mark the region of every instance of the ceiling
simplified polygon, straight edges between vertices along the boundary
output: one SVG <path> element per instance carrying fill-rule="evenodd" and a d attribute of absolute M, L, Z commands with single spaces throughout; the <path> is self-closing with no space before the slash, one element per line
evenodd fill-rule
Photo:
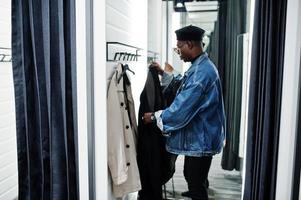
<path fill-rule="evenodd" d="M 195 6 L 193 7 L 197 7 L 200 4 L 206 5 L 211 3 L 212 6 L 212 2 L 219 2 L 216 0 L 173 0 L 174 8 L 175 12 L 187 12 L 187 6 L 186 8 L 187 3 L 192 3 L 190 4 Z M 217 3 L 213 3 L 213 5 L 215 4 Z"/>
<path fill-rule="evenodd" d="M 196 12 L 217 11 L 218 9 L 218 1 L 193 1 L 191 2 L 184 2 L 184 6 L 185 6 L 187 12 Z"/>
<path fill-rule="evenodd" d="M 206 30 L 207 34 L 210 34 L 214 29 L 214 23 L 217 21 L 218 17 L 218 9 L 219 5 L 218 1 L 214 0 L 210 1 L 206 1 L 178 0 L 174 0 L 174 8 L 176 12 L 186 12 L 187 14 L 186 24 L 192 24 L 200 27 L 205 30 Z"/>

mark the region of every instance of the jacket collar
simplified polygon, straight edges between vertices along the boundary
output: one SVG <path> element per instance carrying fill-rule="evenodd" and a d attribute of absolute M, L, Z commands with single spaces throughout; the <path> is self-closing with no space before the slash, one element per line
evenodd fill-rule
<path fill-rule="evenodd" d="M 184 75 L 189 76 L 187 75 L 193 73 L 198 65 L 203 61 L 208 58 L 208 54 L 205 52 L 199 56 L 192 64 L 189 68 L 184 74 Z"/>

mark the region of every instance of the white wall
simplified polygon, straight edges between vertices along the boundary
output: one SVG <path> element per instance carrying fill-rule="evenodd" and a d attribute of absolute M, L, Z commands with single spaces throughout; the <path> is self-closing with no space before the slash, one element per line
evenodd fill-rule
<path fill-rule="evenodd" d="M 181 14 L 178 12 L 174 12 L 173 6 L 173 2 L 172 1 L 168 1 L 168 14 L 167 16 L 166 4 L 166 0 L 162 5 L 162 20 L 161 18 L 162 24 L 162 66 L 164 66 L 164 63 L 167 62 L 172 65 L 175 70 L 179 72 L 183 72 L 183 63 L 180 59 L 178 55 L 173 51 L 173 48 L 176 47 L 176 43 L 177 43 L 175 31 L 181 27 L 182 27 L 181 22 Z M 185 70 L 189 65 L 190 67 L 190 63 L 186 63 L 186 67 Z M 168 17 L 168 21 L 167 23 L 166 17 Z M 168 48 L 168 51 L 166 51 L 166 48 Z M 168 26 L 165 25 L 168 23 Z M 168 43 L 167 45 L 167 41 L 168 39 Z"/>
<path fill-rule="evenodd" d="M 16 129 L 15 120 L 15 106 L 14 97 L 13 80 L 12 67 L 11 62 L 0 62 L 0 200 L 7 200 L 16 199 L 18 192 L 17 164 Z M 11 0 L 1 0 L 0 3 L 0 47 L 11 48 Z M 0 49 L 0 53 L 7 53 L 11 55 L 11 51 L 9 50 L 5 51 Z"/>
<path fill-rule="evenodd" d="M 147 24 L 148 28 L 147 35 L 147 49 L 151 51 L 155 52 L 159 54 L 158 57 L 157 62 L 161 63 L 162 51 L 162 33 L 162 0 L 148 0 L 148 9 Z"/>
<path fill-rule="evenodd" d="M 11 63 L 0 63 L 0 200 L 9 200 L 17 197 L 18 190 L 17 169 L 17 155 L 16 136 L 15 113 L 14 94 L 13 83 L 12 68 Z"/>
<path fill-rule="evenodd" d="M 143 56 L 138 58 L 138 62 L 130 62 L 129 66 L 135 73 L 135 75 L 131 76 L 132 88 L 136 109 L 140 108 L 139 107 L 139 97 L 142 90 L 145 84 L 140 84 L 145 82 L 147 69 L 146 57 L 147 55 L 147 0 L 106 0 L 106 42 L 119 42 L 142 48 L 143 50 L 138 52 Z M 108 63 L 106 67 L 107 67 L 107 72 L 110 71 L 110 67 L 112 63 Z"/>
<path fill-rule="evenodd" d="M 172 34 L 171 36 L 172 28 L 172 20 L 173 6 L 173 2 L 172 2 L 166 1 L 162 3 L 162 26 L 162 34 L 161 32 L 162 42 L 162 64 L 167 61 L 167 62 L 172 63 L 172 55 L 170 50 L 172 47 Z M 166 9 L 166 3 L 168 2 L 168 12 Z M 167 47 L 168 49 L 168 51 L 166 51 L 166 49 Z M 168 27 L 167 25 L 168 22 Z M 167 18 L 167 22 L 166 20 Z M 169 35 L 166 35 L 167 34 Z"/>
<path fill-rule="evenodd" d="M 78 143 L 78 163 L 79 179 L 79 199 L 84 200 L 89 198 L 89 186 L 92 187 L 92 186 L 89 182 L 89 170 L 92 170 L 93 168 L 89 169 L 88 150 L 88 132 L 87 109 L 87 100 L 88 96 L 87 85 L 87 77 L 88 65 L 89 61 L 87 55 L 89 44 L 87 40 L 87 36 L 92 30 L 87 30 L 87 20 L 91 18 L 88 17 L 91 12 L 86 10 L 86 1 L 76 0 L 76 48 L 77 80 L 77 105 Z"/>
<path fill-rule="evenodd" d="M 279 141 L 278 162 L 277 175 L 276 196 L 276 200 L 291 199 L 292 184 L 293 178 L 293 172 L 295 151 L 295 145 L 297 126 L 298 91 L 300 91 L 298 87 L 300 70 L 301 24 L 301 4 L 300 0 L 287 0 L 287 7 L 286 32 L 283 77 L 282 100 Z"/>
<path fill-rule="evenodd" d="M 11 28 L 11 19 L 10 21 L 11 15 L 11 0 L 1 0 L 0 3 L 0 9 L 1 13 L 0 18 L 0 23 L 1 27 L 0 32 L 0 46 L 3 47 L 10 47 L 11 45 L 11 36 L 10 32 Z"/>
<path fill-rule="evenodd" d="M 139 97 L 144 85 L 146 79 L 147 67 L 147 11 L 147 0 L 106 0 L 106 9 L 105 13 L 106 23 L 105 27 L 106 35 L 106 42 L 119 42 L 123 43 L 143 49 L 144 50 L 139 51 L 140 57 L 138 58 L 138 62 L 130 62 L 128 63 L 131 70 L 135 71 L 135 75 L 131 75 L 131 83 L 134 101 L 135 103 L 136 113 L 138 113 L 139 105 Z M 112 70 L 112 68 L 115 64 L 111 62 L 107 62 L 106 67 L 105 65 L 107 74 Z M 109 190 L 108 199 L 113 199 L 112 193 L 110 187 L 110 182 L 107 183 Z M 102 165 L 107 166 L 107 162 L 105 159 Z M 156 45 L 153 47 L 157 49 Z M 112 120 L 111 118 L 106 120 Z"/>
<path fill-rule="evenodd" d="M 93 0 L 92 14 L 93 12 L 92 21 L 93 21 L 92 28 L 92 51 L 93 79 L 93 97 L 94 121 L 94 145 L 95 147 L 94 158 L 95 184 L 94 191 L 95 189 L 95 200 L 103 200 L 110 199 L 108 196 L 108 185 L 107 180 L 108 176 L 107 169 L 107 137 L 106 98 L 106 64 L 105 60 L 106 54 L 105 44 L 106 36 L 105 38 L 106 16 L 106 0 Z"/>

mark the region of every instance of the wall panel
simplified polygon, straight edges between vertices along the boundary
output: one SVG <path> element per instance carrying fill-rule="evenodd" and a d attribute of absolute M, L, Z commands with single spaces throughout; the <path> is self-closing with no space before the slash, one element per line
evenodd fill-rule
<path fill-rule="evenodd" d="M 17 155 L 16 136 L 15 113 L 14 93 L 13 84 L 13 80 L 12 67 L 11 62 L 0 62 L 0 200 L 11 200 L 17 198 L 18 189 L 17 168 Z M 5 48 L 11 48 L 11 0 L 1 0 L 0 3 L 0 47 Z M 6 50 L 0 49 L 0 53 L 4 53 L 6 54 L 11 52 L 10 50 Z"/>
<path fill-rule="evenodd" d="M 106 42 L 118 42 L 137 47 L 143 49 L 138 53 L 142 56 L 139 57 L 137 62 L 126 62 L 122 61 L 122 63 L 128 63 L 130 69 L 134 71 L 135 75 L 130 74 L 131 83 L 136 112 L 137 114 L 139 107 L 139 97 L 145 84 L 140 84 L 145 82 L 147 70 L 146 56 L 147 50 L 147 0 L 106 0 L 106 24 L 105 28 L 106 34 Z M 111 74 L 110 73 L 117 62 L 107 62 L 106 67 L 105 65 L 107 74 Z M 109 190 L 108 199 L 114 199 L 112 193 L 110 186 L 111 183 L 109 179 L 108 184 Z M 130 49 L 124 48 L 124 51 L 131 51 Z M 112 120 L 111 118 L 106 120 Z"/>

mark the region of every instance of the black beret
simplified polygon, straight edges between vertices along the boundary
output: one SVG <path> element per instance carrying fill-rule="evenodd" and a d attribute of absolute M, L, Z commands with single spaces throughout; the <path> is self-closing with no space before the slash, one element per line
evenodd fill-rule
<path fill-rule="evenodd" d="M 177 38 L 177 40 L 187 41 L 192 40 L 201 41 L 205 32 L 204 30 L 198 27 L 191 25 L 189 25 L 175 31 Z"/>

